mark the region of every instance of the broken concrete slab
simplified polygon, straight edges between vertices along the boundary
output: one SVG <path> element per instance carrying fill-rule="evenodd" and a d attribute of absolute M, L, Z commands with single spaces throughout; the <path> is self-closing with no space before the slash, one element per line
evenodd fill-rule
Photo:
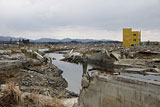
<path fill-rule="evenodd" d="M 144 107 L 148 106 L 153 107 L 157 107 L 160 105 L 160 101 L 159 97 L 160 93 L 159 89 L 160 87 L 160 82 L 156 81 L 149 80 L 136 78 L 132 77 L 125 76 L 119 75 L 118 76 L 110 75 L 105 76 L 104 74 L 99 74 L 96 76 L 94 76 L 92 81 L 90 81 L 89 85 L 87 88 L 83 88 L 80 94 L 80 96 L 78 102 L 74 107 L 107 107 L 105 106 L 114 107 L 124 106 L 129 107 Z"/>
<path fill-rule="evenodd" d="M 124 68 L 123 71 L 120 72 L 136 73 L 143 74 L 145 75 L 150 74 L 154 75 L 153 74 L 159 75 L 158 74 L 160 73 L 160 70 L 157 68 L 139 68 L 135 67 L 137 68 Z"/>
<path fill-rule="evenodd" d="M 111 52 L 112 58 L 113 56 L 116 60 L 120 60 L 121 56 L 121 55 L 116 52 Z"/>
<path fill-rule="evenodd" d="M 122 59 L 118 61 L 115 61 L 114 63 L 115 65 L 119 65 L 126 66 L 124 65 L 128 66 L 132 66 L 137 65 L 145 66 L 146 65 L 146 61 L 142 59 Z"/>
<path fill-rule="evenodd" d="M 98 64 L 99 63 L 100 64 L 101 63 L 109 65 L 113 65 L 113 63 L 114 63 L 116 59 L 111 57 L 110 55 L 111 54 L 107 52 L 109 51 L 103 51 L 105 52 L 101 52 L 94 54 L 93 54 L 89 56 L 88 55 L 88 60 L 89 62 L 93 62 L 94 64 L 94 62 Z"/>

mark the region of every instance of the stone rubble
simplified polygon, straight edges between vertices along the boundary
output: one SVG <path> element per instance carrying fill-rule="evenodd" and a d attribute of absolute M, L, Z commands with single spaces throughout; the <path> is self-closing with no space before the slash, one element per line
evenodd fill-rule
<path fill-rule="evenodd" d="M 2 52 L 1 50 L 2 55 L 0 55 L 0 74 L 1 78 L 0 82 L 0 86 L 2 86 L 8 82 L 8 81 L 12 81 L 17 86 L 19 86 L 20 91 L 30 93 L 37 92 L 42 95 L 60 98 L 68 98 L 77 97 L 78 95 L 65 89 L 66 88 L 68 87 L 68 83 L 67 82 L 62 76 L 63 71 L 62 71 L 52 64 L 52 62 L 51 58 L 48 58 L 43 56 L 37 52 L 35 51 L 25 51 L 25 50 L 20 53 L 16 53 L 12 54 L 2 50 Z"/>

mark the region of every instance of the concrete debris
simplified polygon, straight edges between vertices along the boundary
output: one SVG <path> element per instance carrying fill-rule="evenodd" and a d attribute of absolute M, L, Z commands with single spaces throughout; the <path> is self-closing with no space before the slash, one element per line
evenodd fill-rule
<path fill-rule="evenodd" d="M 70 55 L 64 58 L 60 60 L 62 61 L 65 61 L 73 63 L 78 63 L 83 61 L 82 58 L 82 56 L 78 55 Z"/>
<path fill-rule="evenodd" d="M 99 68 L 91 68 L 93 69 L 88 69 L 88 71 L 92 71 L 96 70 L 100 72 L 100 73 L 104 73 L 115 74 L 119 73 L 120 75 L 120 72 L 111 71 Z"/>
<path fill-rule="evenodd" d="M 87 76 L 85 74 L 82 78 L 81 83 L 82 88 L 87 88 L 89 85 L 89 81 Z"/>
<path fill-rule="evenodd" d="M 135 107 L 139 106 L 144 107 L 148 106 L 153 107 L 159 107 L 159 99 L 160 91 L 159 93 L 160 79 L 159 80 L 160 72 L 160 45 L 151 45 L 149 44 L 136 47 L 126 48 L 128 49 L 123 48 L 121 43 L 113 43 L 97 42 L 81 43 L 72 41 L 74 42 L 68 43 L 57 43 L 35 44 L 30 44 L 26 45 L 20 44 L 1 44 L 0 47 L 0 104 L 1 107 L 1 102 L 5 102 L 3 106 L 11 106 L 14 100 L 18 104 L 19 104 L 15 98 L 12 102 L 11 100 L 16 93 L 14 92 L 18 92 L 18 99 L 22 92 L 26 97 L 31 95 L 27 93 L 31 93 L 38 92 L 37 98 L 42 97 L 46 100 L 56 97 L 65 101 L 68 107 L 96 107 L 100 106 L 103 107 L 107 106 L 112 107 L 118 106 Z M 81 63 L 84 69 L 82 76 L 81 84 L 82 88 L 80 94 L 78 95 L 73 92 L 67 91 L 68 84 L 66 80 L 62 76 L 63 71 L 58 68 L 52 63 L 55 58 L 51 59 L 52 58 L 46 56 L 45 54 L 50 52 L 56 52 L 60 54 L 64 54 L 64 58 L 60 61 L 65 61 L 73 63 Z M 9 81 L 14 83 L 10 86 L 14 86 L 12 93 L 8 94 L 5 92 L 10 97 L 5 98 L 4 93 L 2 89 Z M 86 69 L 89 64 L 95 65 L 95 67 Z M 10 101 L 10 105 L 7 105 L 6 101 Z M 72 98 L 77 97 L 74 99 L 63 99 L 66 98 Z M 76 103 L 78 96 L 79 96 L 77 105 Z M 23 100 L 19 99 L 20 103 Z"/>
<path fill-rule="evenodd" d="M 0 50 L 0 55 L 10 55 L 11 54 L 11 50 Z"/>
<path fill-rule="evenodd" d="M 103 74 L 97 74 L 97 76 L 94 76 L 92 80 L 87 85 L 87 87 L 84 87 L 81 91 L 79 98 L 78 103 L 73 106 L 76 107 L 107 107 L 105 106 L 115 107 L 120 105 L 122 106 L 133 107 L 131 106 L 138 107 L 136 106 L 142 107 L 151 106 L 158 107 L 159 105 L 160 100 L 159 97 L 160 91 L 158 90 L 160 87 L 160 82 L 149 80 L 141 79 L 127 76 L 117 75 L 119 76 L 111 75 L 107 75 L 107 76 Z M 144 100 L 140 100 L 141 98 L 142 97 L 146 98 Z"/>
<path fill-rule="evenodd" d="M 115 58 L 117 61 L 120 60 L 121 55 L 115 52 L 111 52 L 111 57 Z"/>
<path fill-rule="evenodd" d="M 120 66 L 145 66 L 146 64 L 145 60 L 141 59 L 122 59 L 118 61 L 115 61 L 114 63 L 115 65 Z"/>
<path fill-rule="evenodd" d="M 153 62 L 160 63 L 160 59 L 152 59 Z"/>
<path fill-rule="evenodd" d="M 47 96 L 61 98 L 70 98 L 77 97 L 78 95 L 74 93 L 67 90 L 66 89 L 68 85 L 67 81 L 62 77 L 62 71 L 52 64 L 52 59 L 48 57 L 42 56 L 42 52 L 41 54 L 35 51 L 30 50 L 26 49 L 19 49 L 18 52 L 13 51 L 15 52 L 14 53 L 10 51 L 0 51 L 2 55 L 0 55 L 0 78 L 1 76 L 0 85 L 0 90 L 3 88 L 1 87 L 9 81 L 14 82 L 16 86 L 18 86 L 20 91 L 24 93 L 32 93 L 37 92 L 42 95 Z M 1 90 L 0 92 L 1 95 Z"/>
<path fill-rule="evenodd" d="M 71 98 L 69 99 L 61 99 L 60 102 L 66 107 L 72 107 L 78 102 L 78 98 Z"/>
<path fill-rule="evenodd" d="M 35 51 L 33 52 L 37 55 L 37 59 L 41 60 L 42 62 L 44 59 L 44 57 L 37 52 Z"/>

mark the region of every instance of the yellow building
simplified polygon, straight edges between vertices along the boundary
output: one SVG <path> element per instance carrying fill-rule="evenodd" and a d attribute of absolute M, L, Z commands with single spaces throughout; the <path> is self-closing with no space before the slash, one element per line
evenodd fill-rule
<path fill-rule="evenodd" d="M 128 48 L 132 46 L 138 46 L 141 40 L 141 31 L 132 31 L 132 29 L 130 28 L 124 28 L 123 31 L 123 46 L 126 48 Z"/>

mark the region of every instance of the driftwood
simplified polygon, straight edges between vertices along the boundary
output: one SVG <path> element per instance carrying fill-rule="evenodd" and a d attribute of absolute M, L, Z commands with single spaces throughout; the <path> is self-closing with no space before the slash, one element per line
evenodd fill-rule
<path fill-rule="evenodd" d="M 28 70 L 39 73 L 44 74 L 45 74 L 45 72 L 41 70 L 32 68 L 26 67 L 23 68 L 27 70 Z"/>

